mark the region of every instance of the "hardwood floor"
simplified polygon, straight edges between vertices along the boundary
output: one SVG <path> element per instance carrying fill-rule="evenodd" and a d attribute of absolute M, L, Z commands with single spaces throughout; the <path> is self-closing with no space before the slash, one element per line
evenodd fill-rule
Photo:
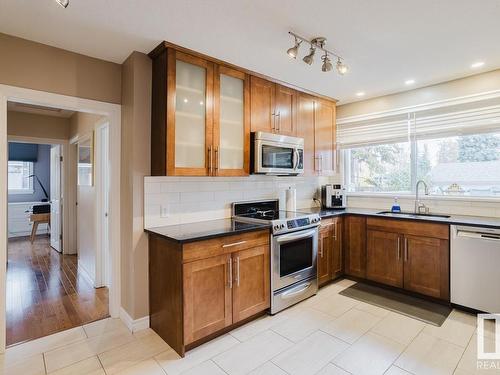
<path fill-rule="evenodd" d="M 78 272 L 77 255 L 62 255 L 50 247 L 49 238 L 45 236 L 38 236 L 32 245 L 27 237 L 9 240 L 8 253 L 6 303 L 7 346 L 41 337 L 74 327 L 109 316 L 108 307 L 108 288 L 102 288 L 96 289 Z"/>

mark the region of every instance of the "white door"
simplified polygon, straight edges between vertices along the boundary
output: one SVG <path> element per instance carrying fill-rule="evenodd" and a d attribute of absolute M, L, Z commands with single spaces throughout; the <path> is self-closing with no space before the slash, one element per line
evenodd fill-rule
<path fill-rule="evenodd" d="M 50 219 L 51 222 L 50 227 L 50 239 L 51 247 L 60 252 L 62 251 L 61 240 L 62 236 L 61 235 L 61 145 L 55 145 L 51 147 L 50 154 L 50 199 L 51 204 Z"/>
<path fill-rule="evenodd" d="M 103 286 L 110 286 L 109 277 L 109 269 L 110 265 L 109 254 L 109 177 L 110 173 L 109 152 L 109 126 L 107 124 L 99 128 L 100 138 L 100 148 L 101 160 L 100 158 L 101 167 L 100 171 L 102 184 L 101 187 L 101 198 L 102 205 L 100 214 L 102 222 L 101 250 L 102 252 L 101 257 L 102 261 L 101 265 L 102 269 L 102 279 L 101 279 Z"/>

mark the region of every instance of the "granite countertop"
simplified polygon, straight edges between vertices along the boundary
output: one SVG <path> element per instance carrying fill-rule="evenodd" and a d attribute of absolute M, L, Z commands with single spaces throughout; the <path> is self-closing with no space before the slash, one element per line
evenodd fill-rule
<path fill-rule="evenodd" d="M 180 243 L 184 243 L 237 234 L 261 230 L 270 228 L 270 224 L 245 223 L 230 219 L 218 219 L 220 220 L 215 220 L 166 226 L 145 229 L 146 232 L 155 234 Z"/>
<path fill-rule="evenodd" d="M 326 218 L 347 215 L 360 215 L 376 217 L 387 218 L 402 220 L 409 220 L 439 223 L 454 225 L 465 225 L 500 229 L 500 218 L 475 216 L 455 215 L 450 215 L 450 217 L 409 216 L 385 214 L 380 214 L 378 213 L 385 210 L 376 209 L 348 208 L 339 210 L 314 208 L 308 209 L 300 209 L 296 211 L 311 213 L 318 213 L 321 218 Z"/>

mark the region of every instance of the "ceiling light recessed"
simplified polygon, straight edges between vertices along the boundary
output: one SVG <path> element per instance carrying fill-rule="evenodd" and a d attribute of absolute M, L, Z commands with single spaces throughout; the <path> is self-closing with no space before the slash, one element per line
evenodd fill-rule
<path fill-rule="evenodd" d="M 474 69 L 480 68 L 480 67 L 484 66 L 485 63 L 483 61 L 479 61 L 477 62 L 476 62 L 472 64 L 471 63 L 471 68 Z"/>
<path fill-rule="evenodd" d="M 411 85 L 415 83 L 415 79 L 407 79 L 405 82 L 406 85 Z"/>
<path fill-rule="evenodd" d="M 67 8 L 69 4 L 69 0 L 56 0 L 57 3 L 64 8 Z"/>
<path fill-rule="evenodd" d="M 361 97 L 365 96 L 365 92 L 357 92 L 356 95 L 357 97 Z"/>

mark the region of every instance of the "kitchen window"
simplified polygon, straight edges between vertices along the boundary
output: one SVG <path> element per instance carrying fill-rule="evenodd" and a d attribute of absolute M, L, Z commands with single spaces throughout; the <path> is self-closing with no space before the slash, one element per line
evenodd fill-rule
<path fill-rule="evenodd" d="M 343 151 L 344 165 L 344 183 L 349 192 L 399 195 L 414 194 L 416 182 L 422 178 L 429 186 L 431 195 L 444 196 L 500 197 L 500 98 L 417 112 L 381 117 L 349 124 L 340 123 L 339 130 L 339 144 Z"/>
<path fill-rule="evenodd" d="M 33 179 L 28 176 L 33 175 L 33 162 L 13 161 L 8 161 L 8 194 L 34 194 L 33 185 Z"/>

